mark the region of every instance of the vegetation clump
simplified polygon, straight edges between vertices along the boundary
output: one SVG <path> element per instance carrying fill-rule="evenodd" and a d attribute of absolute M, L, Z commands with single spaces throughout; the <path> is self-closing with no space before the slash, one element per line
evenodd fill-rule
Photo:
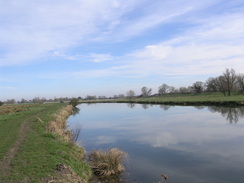
<path fill-rule="evenodd" d="M 63 137 L 63 139 L 67 142 L 73 141 L 72 140 L 72 132 L 68 129 L 67 128 L 66 121 L 69 116 L 73 113 L 73 109 L 72 105 L 67 105 L 67 106 L 63 108 L 63 109 L 59 111 L 59 113 L 54 114 L 53 117 L 54 119 L 47 124 L 47 132 Z"/>
<path fill-rule="evenodd" d="M 12 105 L 4 106 L 0 106 L 0 115 L 11 114 L 19 112 L 29 111 L 30 110 L 34 107 L 36 107 L 39 105 L 35 104 L 31 104 L 29 105 Z"/>
<path fill-rule="evenodd" d="M 114 182 L 112 180 L 118 178 L 119 178 L 119 176 L 125 169 L 124 165 L 123 167 L 123 163 L 127 158 L 127 154 L 121 150 L 117 148 L 111 148 L 113 149 L 109 149 L 107 152 L 100 150 L 93 150 L 89 155 L 88 159 L 91 167 L 94 173 L 99 179 L 104 180 L 111 180 L 110 182 Z"/>
<path fill-rule="evenodd" d="M 79 104 L 79 100 L 76 98 L 72 98 L 69 103 L 71 105 L 74 107 L 75 107 Z"/>

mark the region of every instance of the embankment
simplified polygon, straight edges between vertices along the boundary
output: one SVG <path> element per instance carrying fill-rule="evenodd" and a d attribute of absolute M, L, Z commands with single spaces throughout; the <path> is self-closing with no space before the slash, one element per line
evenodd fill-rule
<path fill-rule="evenodd" d="M 84 183 L 90 180 L 92 173 L 90 167 L 84 162 L 85 154 L 85 150 L 81 147 L 77 146 L 70 141 L 71 136 L 71 132 L 67 129 L 66 122 L 67 117 L 71 114 L 70 107 L 64 104 L 59 104 L 46 104 L 30 106 L 27 110 L 5 114 L 0 115 L 1 135 L 2 140 L 0 143 L 1 151 L 0 161 L 4 161 L 7 157 L 10 166 L 4 167 L 0 164 L 1 168 L 6 176 L 0 176 L 0 182 L 61 182 L 79 182 Z M 11 157 L 8 153 L 17 147 L 17 151 Z M 51 128 L 54 132 L 47 128 L 50 124 L 56 128 Z M 58 130 L 57 126 L 64 128 L 59 130 Z"/>

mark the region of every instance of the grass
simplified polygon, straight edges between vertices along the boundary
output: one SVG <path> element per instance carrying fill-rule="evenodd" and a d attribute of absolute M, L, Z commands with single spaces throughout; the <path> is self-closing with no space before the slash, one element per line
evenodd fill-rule
<path fill-rule="evenodd" d="M 26 120 L 27 116 L 30 116 L 34 114 L 37 109 L 38 111 L 38 106 L 34 106 L 33 104 L 31 111 L 30 109 L 26 110 L 22 109 L 24 110 L 16 111 L 15 109 L 19 107 L 13 106 L 11 109 L 11 106 L 1 106 L 1 108 L 0 108 L 2 113 L 0 116 L 0 140 L 1 138 L 0 145 L 0 160 L 2 159 L 4 155 L 10 147 L 11 147 L 18 137 L 18 131 L 20 127 L 24 120 Z M 6 115 L 3 115 L 3 111 L 4 113 Z"/>
<path fill-rule="evenodd" d="M 47 123 L 46 128 L 48 132 L 59 136 L 66 142 L 72 142 L 72 132 L 68 129 L 67 128 L 66 121 L 69 116 L 73 113 L 73 109 L 72 105 L 68 105 L 62 109 L 57 113 L 53 114 L 53 120 Z"/>
<path fill-rule="evenodd" d="M 39 105 L 37 104 L 33 104 L 29 105 L 14 105 L 0 106 L 0 115 L 5 114 L 11 114 L 21 112 L 28 111 L 32 109 L 34 108 L 32 107 L 36 107 Z"/>
<path fill-rule="evenodd" d="M 212 93 L 192 94 L 166 94 L 162 96 L 144 97 L 138 97 L 134 99 L 125 99 L 127 98 L 119 99 L 100 100 L 86 101 L 81 101 L 81 103 L 92 103 L 96 102 L 96 103 L 100 102 L 123 103 L 140 103 L 155 104 L 159 104 L 180 105 L 226 105 L 233 106 L 244 105 L 244 96 L 239 94 L 235 92 L 233 92 L 231 96 L 225 96 L 221 93 L 215 92 L 217 93 Z"/>
<path fill-rule="evenodd" d="M 28 107 L 31 109 L 17 112 L 13 112 L 0 115 L 0 161 L 4 158 L 17 139 L 19 130 L 24 121 L 26 121 L 28 128 L 26 136 L 15 157 L 11 161 L 10 166 L 11 168 L 7 176 L 0 176 L 0 182 L 47 182 L 61 176 L 57 172 L 57 165 L 64 164 L 70 169 L 78 176 L 86 183 L 91 177 L 91 171 L 89 166 L 84 162 L 85 154 L 85 150 L 78 146 L 72 144 L 66 141 L 63 141 L 59 134 L 54 134 L 47 132 L 46 127 L 48 122 L 56 120 L 54 114 L 61 114 L 56 111 L 60 111 L 66 104 L 43 104 L 41 105 L 35 105 Z M 66 179 L 62 182 L 68 182 Z"/>
<path fill-rule="evenodd" d="M 125 169 L 125 168 L 122 163 L 126 160 L 127 156 L 126 153 L 117 148 L 111 148 L 113 149 L 109 149 L 107 152 L 100 150 L 94 150 L 90 153 L 89 157 L 89 161 L 95 175 L 98 176 L 99 179 L 104 180 L 104 182 L 118 182 L 119 178 L 119 176 Z"/>

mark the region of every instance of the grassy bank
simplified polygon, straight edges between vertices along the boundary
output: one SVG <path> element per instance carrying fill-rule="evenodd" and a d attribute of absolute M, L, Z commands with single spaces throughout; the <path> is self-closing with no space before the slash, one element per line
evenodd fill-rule
<path fill-rule="evenodd" d="M 47 131 L 47 124 L 51 121 L 55 121 L 55 114 L 63 108 L 66 104 L 43 104 L 41 105 L 32 105 L 19 107 L 25 110 L 15 110 L 11 111 L 11 106 L 7 110 L 5 105 L 1 107 L 0 111 L 9 111 L 0 115 L 0 139 L 1 137 L 0 146 L 0 182 L 46 182 L 50 181 L 55 182 L 60 182 L 62 170 L 66 169 L 64 173 L 71 172 L 69 173 L 81 177 L 82 182 L 87 182 L 91 176 L 91 171 L 88 165 L 84 161 L 85 153 L 84 149 L 62 139 L 58 134 L 56 135 Z M 63 182 L 69 182 L 68 179 Z"/>
<path fill-rule="evenodd" d="M 100 103 L 98 102 L 105 103 L 131 103 L 152 104 L 157 104 L 178 105 L 214 105 L 219 106 L 217 105 L 238 106 L 244 106 L 244 96 L 237 93 L 232 93 L 232 96 L 225 96 L 224 97 L 222 93 L 205 93 L 201 94 L 168 94 L 160 96 L 150 97 L 137 97 L 133 99 L 125 99 L 127 98 L 119 99 L 95 100 L 84 100 L 80 102 L 83 103 Z"/>

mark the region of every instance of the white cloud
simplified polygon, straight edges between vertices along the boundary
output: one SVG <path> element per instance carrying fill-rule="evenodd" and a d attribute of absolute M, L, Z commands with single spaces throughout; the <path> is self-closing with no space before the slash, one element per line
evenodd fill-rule
<path fill-rule="evenodd" d="M 136 58 L 141 59 L 141 58 L 146 59 L 161 60 L 167 57 L 169 54 L 171 50 L 171 48 L 170 46 L 154 45 L 150 45 L 146 46 L 143 50 L 135 51 L 135 52 L 131 54 L 131 56 Z"/>
<path fill-rule="evenodd" d="M 101 62 L 113 60 L 115 58 L 110 54 L 90 54 L 91 61 L 94 62 Z"/>
<path fill-rule="evenodd" d="M 75 46 L 90 43 L 95 40 L 112 42 L 118 40 L 123 40 L 140 34 L 156 26 L 169 21 L 187 13 L 209 5 L 212 1 L 208 0 L 201 3 L 191 0 L 187 2 L 181 0 L 173 1 L 157 1 L 153 2 L 148 0 L 141 1 L 135 0 L 128 1 L 118 0 L 109 0 L 97 1 L 93 0 L 51 1 L 39 1 L 24 0 L 20 2 L 13 0 L 1 1 L 0 12 L 0 21 L 1 25 L 0 32 L 0 44 L 3 45 L 0 49 L 5 50 L 1 53 L 0 62 L 0 66 L 21 64 L 30 62 L 36 59 L 44 58 L 50 56 L 54 52 L 59 52 L 64 49 L 68 50 Z M 64 59 L 75 59 L 76 57 L 69 56 Z"/>
<path fill-rule="evenodd" d="M 147 75 L 153 74 L 176 75 L 188 75 L 211 74 L 221 73 L 226 68 L 233 68 L 242 73 L 242 68 L 244 68 L 244 24 L 244 15 L 240 14 L 238 15 L 231 15 L 223 17 L 219 16 L 209 20 L 203 25 L 190 29 L 184 34 L 174 38 L 154 45 L 150 45 L 140 50 L 136 50 L 132 53 L 128 54 L 124 60 L 129 60 L 126 62 L 132 66 L 131 73 L 143 73 Z"/>
<path fill-rule="evenodd" d="M 0 61 L 0 66 L 26 63 L 42 57 L 49 56 L 49 52 L 57 51 L 60 49 L 66 49 L 76 45 L 81 45 L 94 38 L 94 35 L 101 33 L 105 29 L 110 26 L 110 22 L 115 22 L 123 14 L 131 8 L 128 7 L 133 6 L 133 1 L 129 3 L 125 3 L 121 1 L 113 1 L 112 4 L 110 0 L 96 1 L 81 0 L 65 1 L 33 1 L 25 0 L 19 3 L 12 0 L 4 2 L 1 2 L 0 12 L 0 21 L 1 25 L 0 32 L 0 44 L 4 46 L 5 53 L 2 53 Z"/>
<path fill-rule="evenodd" d="M 204 17 L 200 20 L 195 21 L 204 23 L 189 29 L 186 32 L 171 39 L 152 45 L 145 46 L 144 48 L 138 49 L 119 58 L 118 56 L 115 60 L 118 65 L 115 70 L 114 67 L 107 68 L 101 71 L 93 70 L 95 76 L 97 77 L 105 75 L 108 76 L 113 76 L 115 75 L 123 77 L 131 76 L 136 77 L 142 77 L 150 75 L 200 75 L 198 74 L 206 75 L 206 74 L 210 75 L 221 74 L 225 68 L 233 68 L 238 72 L 242 72 L 244 65 L 244 52 L 243 54 L 244 46 L 244 14 L 240 13 L 228 14 L 216 16 L 205 19 Z M 127 67 L 125 70 L 123 66 Z"/>
<path fill-rule="evenodd" d="M 120 0 L 111 1 L 109 0 L 98 1 L 90 0 L 56 1 L 33 1 L 25 0 L 20 3 L 10 0 L 5 2 L 1 2 L 0 11 L 0 22 L 2 26 L 0 29 L 0 52 L 0 66 L 9 65 L 21 64 L 45 57 L 51 56 L 55 56 L 70 60 L 82 60 L 95 62 L 97 64 L 102 64 L 106 61 L 113 61 L 113 65 L 105 67 L 101 69 L 85 69 L 80 72 L 70 73 L 65 74 L 69 77 L 104 77 L 108 76 L 131 77 L 142 77 L 150 75 L 188 75 L 221 73 L 224 68 L 232 67 L 238 71 L 238 69 L 244 68 L 244 56 L 243 52 L 244 48 L 244 14 L 239 12 L 231 13 L 228 12 L 213 16 L 201 17 L 196 12 L 218 2 L 210 0 L 202 2 L 191 0 L 186 2 L 182 0 L 172 1 L 138 1 L 135 0 L 127 2 Z M 113 55 L 113 52 L 97 53 L 89 49 L 89 53 L 70 54 L 68 53 L 71 48 L 78 45 L 84 45 L 95 41 L 111 41 L 124 40 L 134 36 L 139 35 L 146 31 L 164 23 L 180 21 L 184 22 L 183 18 L 187 22 L 194 24 L 194 27 L 190 27 L 185 31 L 165 41 L 159 39 L 158 43 L 147 45 L 143 48 L 137 49 L 128 53 L 124 53 L 120 57 Z M 196 18 L 187 15 L 192 13 L 197 14 Z M 54 73 L 51 77 L 59 78 L 59 76 Z"/>

